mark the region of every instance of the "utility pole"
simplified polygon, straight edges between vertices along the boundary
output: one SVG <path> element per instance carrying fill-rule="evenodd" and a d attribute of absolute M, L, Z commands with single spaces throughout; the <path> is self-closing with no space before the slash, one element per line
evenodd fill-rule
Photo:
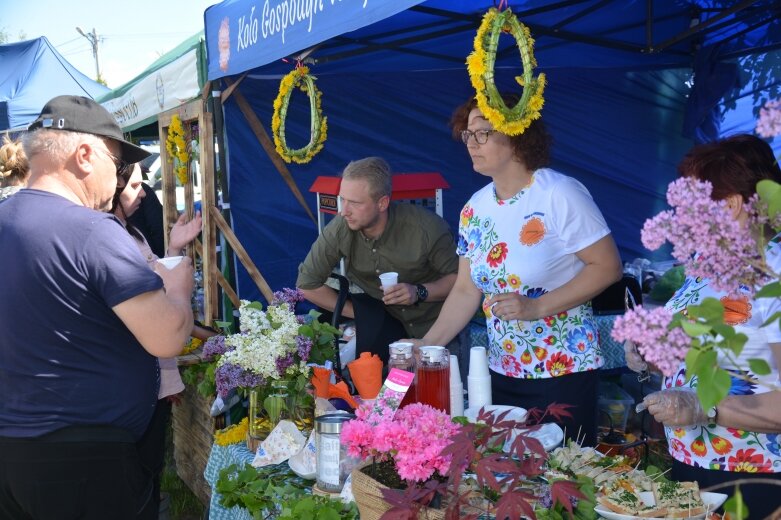
<path fill-rule="evenodd" d="M 77 32 L 87 39 L 90 43 L 92 47 L 93 55 L 95 60 L 96 72 L 97 77 L 96 80 L 100 82 L 102 79 L 100 68 L 99 55 L 99 38 L 94 27 L 91 33 L 85 33 L 81 27 L 76 27 Z"/>

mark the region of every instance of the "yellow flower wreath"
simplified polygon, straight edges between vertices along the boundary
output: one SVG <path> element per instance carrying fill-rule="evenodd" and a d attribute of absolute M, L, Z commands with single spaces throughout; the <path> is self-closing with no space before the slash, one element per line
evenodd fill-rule
<path fill-rule="evenodd" d="M 168 133 L 166 141 L 166 149 L 169 155 L 170 160 L 173 162 L 177 178 L 182 186 L 188 181 L 188 165 L 189 155 L 185 138 L 182 122 L 178 115 L 173 115 L 168 129 Z"/>
<path fill-rule="evenodd" d="M 545 75 L 541 73 L 536 79 L 532 73 L 537 64 L 533 54 L 534 41 L 528 28 L 519 22 L 509 8 L 500 12 L 492 7 L 484 16 L 474 41 L 474 50 L 467 58 L 466 63 L 471 82 L 475 89 L 478 108 L 495 129 L 507 135 L 519 135 L 527 129 L 533 120 L 539 118 L 544 101 Z M 494 69 L 499 37 L 502 32 L 509 32 L 515 39 L 520 52 L 523 66 L 523 76 L 515 78 L 523 90 L 521 100 L 512 108 L 506 106 L 494 82 Z"/>
<path fill-rule="evenodd" d="M 315 85 L 316 77 L 309 75 L 309 67 L 302 66 L 295 69 L 282 78 L 278 95 L 273 103 L 274 111 L 272 118 L 272 132 L 276 150 L 283 160 L 289 163 L 294 162 L 301 164 L 308 163 L 322 148 L 327 136 L 327 118 L 323 116 L 321 104 L 321 93 Z M 291 95 L 296 86 L 310 98 L 310 139 L 307 145 L 299 149 L 290 149 L 286 143 L 285 132 L 285 122 Z"/>

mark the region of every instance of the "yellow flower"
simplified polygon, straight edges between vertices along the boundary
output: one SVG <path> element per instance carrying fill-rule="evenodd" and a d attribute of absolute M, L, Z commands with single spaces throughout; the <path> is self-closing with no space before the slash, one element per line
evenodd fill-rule
<path fill-rule="evenodd" d="M 476 94 L 477 106 L 495 129 L 507 135 L 518 135 L 524 132 L 534 120 L 540 117 L 540 111 L 544 103 L 543 93 L 545 85 L 545 76 L 541 73 L 537 79 L 533 79 L 532 72 L 537 64 L 533 54 L 534 41 L 528 28 L 519 22 L 509 8 L 501 12 L 492 7 L 484 16 L 474 40 L 474 51 L 466 58 L 467 70 Z M 497 90 L 494 83 L 494 69 L 498 39 L 502 31 L 509 31 L 518 43 L 525 75 L 514 78 L 523 89 L 530 89 L 516 107 L 507 107 L 501 97 L 496 95 Z"/>
<path fill-rule="evenodd" d="M 322 116 L 321 94 L 315 85 L 315 78 L 309 75 L 309 69 L 305 66 L 301 66 L 288 73 L 280 82 L 279 92 L 273 104 L 274 112 L 272 116 L 272 135 L 277 153 L 287 162 L 308 163 L 322 148 L 327 136 L 327 127 L 326 118 Z M 302 148 L 294 150 L 288 147 L 285 136 L 285 120 L 292 92 L 295 87 L 308 95 L 310 101 L 312 121 L 310 125 L 311 133 L 309 143 Z"/>
<path fill-rule="evenodd" d="M 227 428 L 217 431 L 214 436 L 216 445 L 225 446 L 238 443 L 243 441 L 246 439 L 248 427 L 248 418 L 245 417 L 240 423 L 229 426 Z"/>

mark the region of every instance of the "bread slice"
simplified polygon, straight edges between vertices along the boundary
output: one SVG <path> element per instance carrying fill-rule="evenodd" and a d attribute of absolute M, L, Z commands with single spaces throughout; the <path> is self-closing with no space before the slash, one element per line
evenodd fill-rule
<path fill-rule="evenodd" d="M 706 509 L 700 494 L 697 482 L 683 482 L 667 481 L 665 482 L 654 482 L 653 489 L 656 505 L 667 509 L 666 517 L 670 518 L 685 518 L 705 513 Z"/>
<path fill-rule="evenodd" d="M 626 489 L 618 489 L 608 494 L 598 497 L 597 502 L 606 508 L 614 512 L 626 515 L 636 516 L 645 518 L 664 517 L 666 512 L 664 508 L 649 505 L 644 502 L 640 496 Z"/>

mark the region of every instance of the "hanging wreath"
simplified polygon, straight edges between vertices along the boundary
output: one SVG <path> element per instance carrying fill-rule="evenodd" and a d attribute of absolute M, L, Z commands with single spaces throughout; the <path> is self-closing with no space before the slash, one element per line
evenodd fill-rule
<path fill-rule="evenodd" d="M 533 78 L 533 70 L 537 65 L 533 52 L 534 41 L 528 28 L 519 21 L 509 8 L 500 12 L 495 8 L 491 8 L 484 16 L 474 41 L 474 50 L 467 58 L 467 67 L 471 82 L 475 89 L 478 108 L 495 129 L 507 135 L 519 135 L 527 129 L 533 120 L 539 118 L 544 101 L 543 94 L 545 83 L 545 76 L 542 72 L 537 78 Z M 520 52 L 523 68 L 523 75 L 515 78 L 523 90 L 521 99 L 512 109 L 505 104 L 494 82 L 494 69 L 499 38 L 502 32 L 509 32 L 515 39 Z"/>
<path fill-rule="evenodd" d="M 321 105 L 321 93 L 315 85 L 316 77 L 309 75 L 309 67 L 299 66 L 282 78 L 278 94 L 273 105 L 272 130 L 276 151 L 287 163 L 294 162 L 301 164 L 308 163 L 322 148 L 327 136 L 327 118 L 323 116 Z M 310 139 L 307 145 L 299 149 L 290 149 L 287 144 L 285 134 L 285 122 L 292 92 L 296 87 L 308 95 L 310 102 Z"/>
<path fill-rule="evenodd" d="M 166 148 L 171 162 L 173 163 L 176 176 L 181 185 L 185 185 L 188 180 L 188 165 L 189 155 L 185 138 L 182 122 L 178 115 L 174 114 L 172 117 L 168 130 L 168 134 L 166 140 Z"/>

